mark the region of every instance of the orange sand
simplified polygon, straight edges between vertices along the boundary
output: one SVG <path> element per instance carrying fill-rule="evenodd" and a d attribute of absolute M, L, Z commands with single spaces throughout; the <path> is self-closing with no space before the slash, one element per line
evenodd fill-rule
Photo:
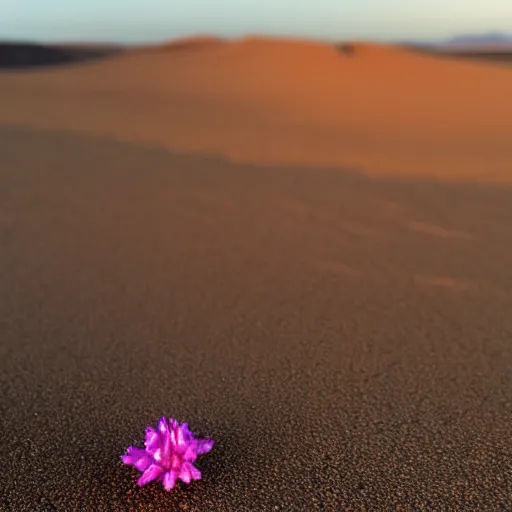
<path fill-rule="evenodd" d="M 398 48 L 356 43 L 351 55 L 325 44 L 303 41 L 249 38 L 231 43 L 205 39 L 146 50 L 138 50 L 98 62 L 58 69 L 0 74 L 0 123 L 91 132 L 119 139 L 162 145 L 175 149 L 218 153 L 237 161 L 318 166 L 352 167 L 367 173 L 417 177 L 422 175 L 449 180 L 465 179 L 512 182 L 512 68 L 494 66 L 484 63 L 450 61 L 412 53 Z"/>

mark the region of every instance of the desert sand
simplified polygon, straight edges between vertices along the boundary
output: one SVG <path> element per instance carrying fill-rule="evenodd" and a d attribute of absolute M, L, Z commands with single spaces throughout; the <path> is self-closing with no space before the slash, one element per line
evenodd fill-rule
<path fill-rule="evenodd" d="M 442 59 L 374 45 L 356 44 L 352 53 L 316 43 L 251 39 L 233 43 L 209 40 L 137 50 L 64 67 L 0 72 L 0 443 L 2 462 L 1 511 L 123 511 L 127 510 L 286 511 L 493 511 L 512 510 L 512 344 L 512 143 L 512 68 Z M 164 414 L 188 422 L 194 431 L 217 440 L 214 450 L 198 462 L 204 480 L 166 494 L 159 486 L 136 487 L 137 472 L 122 465 L 119 458 L 129 444 L 142 445 L 144 428 Z"/>
<path fill-rule="evenodd" d="M 172 149 L 215 153 L 239 162 L 340 167 L 349 167 L 366 173 L 382 175 L 419 175 L 444 179 L 466 179 L 510 182 L 512 154 L 512 68 L 485 65 L 481 63 L 448 61 L 396 48 L 360 43 L 349 54 L 333 46 L 313 42 L 249 38 L 231 43 L 201 38 L 198 42 L 133 52 L 92 64 L 49 71 L 0 76 L 0 94 L 4 101 L 0 113 L 0 122 L 48 129 L 85 131 L 124 140 L 165 146 Z"/>

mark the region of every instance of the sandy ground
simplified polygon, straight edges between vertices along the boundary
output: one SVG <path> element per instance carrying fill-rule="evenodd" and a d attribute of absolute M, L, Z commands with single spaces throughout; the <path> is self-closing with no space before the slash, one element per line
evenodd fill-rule
<path fill-rule="evenodd" d="M 330 114 L 325 97 L 305 105 L 306 83 L 293 92 L 277 97 L 279 48 L 275 48 L 275 67 L 253 88 L 245 70 L 227 95 L 228 57 L 237 64 L 239 47 L 213 43 L 210 48 L 213 73 L 208 89 L 199 81 L 208 71 L 186 64 L 184 54 L 149 52 L 63 70 L 0 76 L 0 333 L 0 449 L 3 462 L 0 507 L 1 511 L 115 511 L 119 510 L 334 511 L 512 511 L 512 375 L 512 265 L 512 190 L 506 186 L 475 184 L 512 162 L 506 143 L 511 107 L 509 96 L 490 95 L 492 76 L 498 93 L 512 78 L 510 70 L 391 53 L 386 49 L 362 49 L 361 62 L 306 44 L 312 54 L 340 60 L 357 99 L 352 104 L 340 93 Z M 205 480 L 167 495 L 157 486 L 135 487 L 136 472 L 121 465 L 119 457 L 128 445 L 142 442 L 143 428 L 163 414 L 188 421 L 193 429 L 218 441 L 214 450 L 199 461 Z M 375 109 L 390 116 L 394 107 L 375 88 L 356 89 L 356 76 L 370 73 L 366 58 L 378 63 L 381 50 L 390 62 L 446 66 L 459 76 L 478 75 L 447 113 L 414 102 L 419 93 L 412 89 L 396 119 L 373 117 Z M 323 143 L 332 165 L 343 152 L 334 142 L 383 165 L 359 173 L 359 165 L 326 169 L 320 160 L 313 165 L 271 166 L 265 159 L 279 154 L 284 162 L 319 155 Z M 386 165 L 413 162 L 412 140 L 419 155 L 408 176 L 390 177 Z M 167 150 L 173 143 L 178 148 L 224 153 L 226 157 Z M 462 150 L 463 134 L 467 151 L 481 158 L 473 168 Z M 488 103 L 465 104 L 478 88 Z M 444 182 L 418 177 L 422 170 L 434 177 L 449 169 Z M 427 146 L 434 148 L 429 169 L 420 157 Z M 443 94 L 458 98 L 455 85 L 447 78 Z M 304 105 L 292 121 L 283 114 L 292 105 Z M 335 118 L 341 106 L 355 109 L 351 118 Z M 251 66 L 263 66 L 258 56 L 263 43 L 252 43 L 256 54 Z M 184 62 L 180 73 L 162 63 Z M 318 80 L 318 89 L 340 84 Z M 452 169 L 449 162 L 468 163 L 468 167 Z M 431 89 L 441 96 L 440 76 Z M 292 143 L 299 135 L 304 143 L 295 150 Z M 466 112 L 465 123 L 450 114 Z M 130 67 L 132 80 L 120 87 Z M 396 73 L 381 78 L 399 83 Z M 427 124 L 412 125 L 414 115 Z"/>
<path fill-rule="evenodd" d="M 174 45 L 156 50 L 133 52 L 97 63 L 50 71 L 0 75 L 0 123 L 64 130 L 79 130 L 130 141 L 162 145 L 172 149 L 202 151 L 223 155 L 239 162 L 272 163 L 354 168 L 370 174 L 419 175 L 448 179 L 470 178 L 474 180 L 511 181 L 512 141 L 512 68 L 486 65 L 481 63 L 448 61 L 395 48 L 356 43 L 354 53 L 347 54 L 334 47 L 302 41 L 248 39 L 231 43 L 202 40 L 196 45 Z"/>

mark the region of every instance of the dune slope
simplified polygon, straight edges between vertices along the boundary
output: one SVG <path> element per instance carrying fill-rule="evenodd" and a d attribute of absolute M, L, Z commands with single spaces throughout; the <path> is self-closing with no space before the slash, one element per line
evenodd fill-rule
<path fill-rule="evenodd" d="M 250 38 L 228 43 L 204 40 L 202 44 L 186 45 L 187 51 L 181 51 L 178 46 L 128 53 L 117 58 L 72 68 L 0 75 L 0 94 L 4 101 L 0 114 L 0 123 L 26 125 L 41 128 L 83 130 L 122 139 L 161 145 L 175 149 L 215 152 L 237 161 L 318 166 L 352 167 L 368 173 L 397 174 L 413 177 L 423 175 L 446 179 L 466 179 L 508 181 L 512 180 L 512 69 L 467 62 L 452 62 L 395 48 L 357 43 L 353 52 L 344 52 L 333 46 L 310 42 Z"/>

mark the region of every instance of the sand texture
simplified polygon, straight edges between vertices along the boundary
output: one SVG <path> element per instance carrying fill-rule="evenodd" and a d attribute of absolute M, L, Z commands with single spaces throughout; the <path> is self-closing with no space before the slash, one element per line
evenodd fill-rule
<path fill-rule="evenodd" d="M 497 511 L 512 511 L 512 190 L 508 185 L 512 177 L 512 69 L 471 62 L 455 62 L 377 46 L 357 45 L 354 54 L 307 42 L 251 40 L 231 44 L 213 41 L 136 51 L 99 61 L 54 69 L 2 72 L 0 84 L 0 512 L 70 511 Z M 161 415 L 175 416 L 218 444 L 197 463 L 205 479 L 167 494 L 158 486 L 136 487 L 137 472 L 120 464 L 126 446 L 143 442 L 143 428 Z"/>

